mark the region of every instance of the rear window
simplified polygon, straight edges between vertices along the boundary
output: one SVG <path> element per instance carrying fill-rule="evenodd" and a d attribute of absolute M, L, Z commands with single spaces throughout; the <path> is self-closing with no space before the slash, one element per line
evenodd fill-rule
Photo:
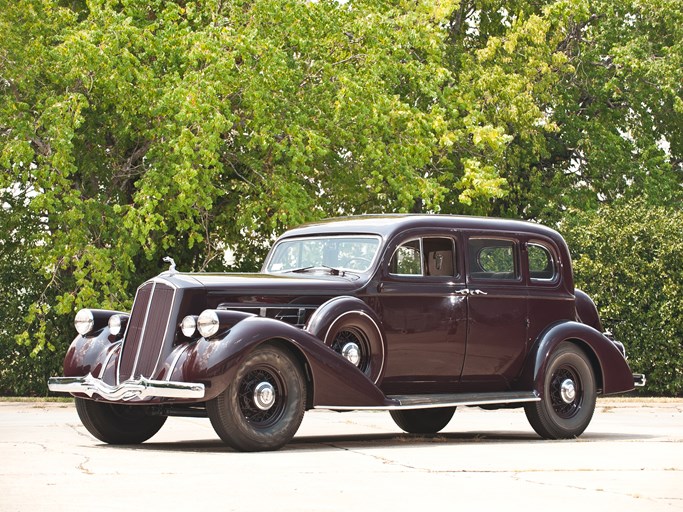
<path fill-rule="evenodd" d="M 557 276 L 557 266 L 550 250 L 542 245 L 535 243 L 529 243 L 527 249 L 529 264 L 529 273 L 532 281 L 553 281 Z"/>

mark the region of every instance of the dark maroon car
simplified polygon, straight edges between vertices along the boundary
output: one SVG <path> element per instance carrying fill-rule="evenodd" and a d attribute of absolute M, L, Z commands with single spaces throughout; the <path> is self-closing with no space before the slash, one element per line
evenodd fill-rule
<path fill-rule="evenodd" d="M 644 376 L 631 374 L 622 345 L 604 333 L 597 311 L 589 296 L 574 288 L 570 255 L 559 233 L 536 224 L 508 220 L 430 215 L 353 217 L 310 224 L 289 231 L 277 240 L 259 274 L 212 274 L 164 272 L 139 287 L 131 313 L 81 309 L 74 320 L 78 334 L 65 357 L 63 377 L 49 379 L 50 390 L 73 393 L 81 421 L 96 438 L 108 443 L 141 443 L 155 434 L 169 416 L 207 416 L 221 439 L 238 450 L 270 450 L 282 447 L 295 435 L 305 411 L 312 408 L 388 410 L 399 427 L 410 433 L 436 433 L 448 424 L 457 406 L 523 407 L 533 429 L 545 439 L 570 438 L 580 435 L 590 422 L 598 395 L 620 394 L 644 383 Z"/>

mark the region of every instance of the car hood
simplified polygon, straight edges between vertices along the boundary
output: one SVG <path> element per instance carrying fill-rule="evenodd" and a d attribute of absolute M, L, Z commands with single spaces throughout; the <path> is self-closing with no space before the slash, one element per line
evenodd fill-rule
<path fill-rule="evenodd" d="M 160 278 L 170 283 L 177 288 L 204 288 L 206 292 L 212 295 L 224 295 L 225 299 L 250 296 L 297 296 L 320 295 L 332 296 L 352 293 L 363 288 L 366 283 L 364 279 L 354 274 L 348 274 L 341 276 L 314 274 L 263 274 L 251 273 L 247 274 L 231 273 L 167 273 L 161 273 Z"/>

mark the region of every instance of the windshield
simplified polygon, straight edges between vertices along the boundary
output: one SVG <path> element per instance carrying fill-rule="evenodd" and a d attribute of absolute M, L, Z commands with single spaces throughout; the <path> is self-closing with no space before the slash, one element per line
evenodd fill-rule
<path fill-rule="evenodd" d="M 276 245 L 269 260 L 266 265 L 265 271 L 270 273 L 321 268 L 330 268 L 342 271 L 364 272 L 370 269 L 380 246 L 380 238 L 372 236 L 328 236 L 324 237 L 301 238 L 284 240 Z"/>

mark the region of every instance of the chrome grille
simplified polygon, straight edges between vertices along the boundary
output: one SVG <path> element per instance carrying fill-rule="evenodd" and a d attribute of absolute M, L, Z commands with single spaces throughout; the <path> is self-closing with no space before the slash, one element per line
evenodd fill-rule
<path fill-rule="evenodd" d="M 175 290 L 171 287 L 159 282 L 149 282 L 142 286 L 137 292 L 127 330 L 124 338 L 119 368 L 119 382 L 142 376 L 151 378 L 159 362 L 170 323 L 170 315 L 174 300 Z"/>

